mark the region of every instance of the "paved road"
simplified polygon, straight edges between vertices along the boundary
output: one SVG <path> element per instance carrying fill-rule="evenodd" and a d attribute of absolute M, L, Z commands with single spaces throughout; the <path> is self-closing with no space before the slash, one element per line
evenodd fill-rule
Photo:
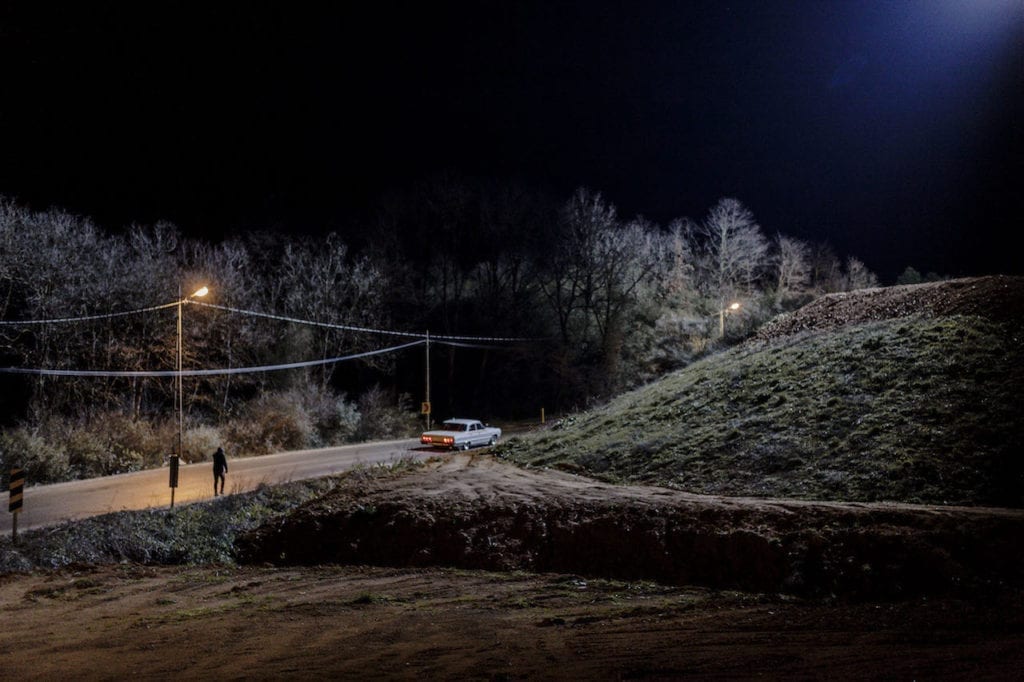
<path fill-rule="evenodd" d="M 19 531 L 111 512 L 165 506 L 170 504 L 169 472 L 166 468 L 143 471 L 107 477 L 26 488 L 23 508 L 18 521 Z M 319 477 L 347 470 L 360 465 L 396 461 L 403 458 L 426 458 L 437 453 L 419 448 L 419 440 L 400 440 L 312 450 L 295 451 L 259 457 L 230 460 L 225 492 L 246 492 L 263 483 L 270 484 Z M 175 505 L 212 498 L 212 463 L 206 462 L 180 467 L 179 486 L 175 492 Z M 0 514 L 0 533 L 10 533 L 12 517 L 6 510 L 7 496 L 3 493 L 4 508 Z"/>

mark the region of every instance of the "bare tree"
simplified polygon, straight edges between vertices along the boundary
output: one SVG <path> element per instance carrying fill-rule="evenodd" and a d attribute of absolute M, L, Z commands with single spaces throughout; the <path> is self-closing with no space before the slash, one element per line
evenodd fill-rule
<path fill-rule="evenodd" d="M 811 284 L 812 269 L 811 258 L 811 248 L 808 243 L 778 233 L 776 240 L 777 248 L 777 264 L 776 297 L 781 301 L 794 295 L 799 295 L 807 293 Z"/>
<path fill-rule="evenodd" d="M 600 358 L 600 369 L 594 380 L 601 393 L 614 389 L 619 383 L 619 370 L 626 326 L 638 301 L 641 287 L 654 279 L 662 253 L 654 226 L 639 217 L 623 225 L 618 219 L 616 209 L 598 193 L 582 188 L 577 190 L 563 209 L 557 238 L 545 258 L 540 287 L 556 319 L 565 357 L 589 353 Z"/>
<path fill-rule="evenodd" d="M 751 294 L 767 271 L 770 262 L 769 244 L 752 214 L 739 200 L 732 198 L 722 198 L 709 212 L 708 216 L 700 226 L 700 233 L 704 240 L 703 249 L 706 284 L 720 309 L 734 296 Z"/>
<path fill-rule="evenodd" d="M 120 308 L 124 302 L 106 296 L 108 285 L 122 275 L 123 259 L 111 261 L 104 255 L 119 245 L 104 235 L 90 222 L 60 211 L 49 211 L 45 213 L 28 213 L 20 224 L 16 237 L 21 243 L 21 260 L 17 266 L 21 273 L 22 293 L 18 305 L 24 318 L 45 319 L 87 316 Z M 102 368 L 98 361 L 106 357 L 105 324 L 99 321 L 82 325 L 52 324 L 32 326 L 31 343 L 21 345 L 23 359 L 30 365 L 65 369 Z M 79 406 L 85 410 L 103 401 L 99 396 L 108 394 L 109 382 L 84 381 L 73 379 L 59 381 L 59 390 L 50 390 L 58 385 L 41 376 L 36 378 L 32 409 L 39 409 L 44 402 L 60 407 Z"/>
<path fill-rule="evenodd" d="M 29 211 L 0 197 L 0 319 L 9 319 L 12 306 L 19 305 L 18 292 L 23 291 L 25 274 L 23 266 L 26 260 L 26 251 L 31 245 L 23 238 L 24 227 L 29 220 Z M 19 330 L 7 327 L 0 327 L 5 343 L 10 344 L 13 337 L 19 334 Z"/>
<path fill-rule="evenodd" d="M 606 202 L 601 194 L 580 187 L 563 208 L 552 246 L 544 256 L 544 275 L 540 284 L 543 293 L 555 315 L 561 340 L 567 346 L 588 337 L 592 321 L 589 313 L 592 309 L 597 286 L 597 265 L 595 261 L 602 233 L 612 230 L 618 223 L 617 213 L 614 206 Z"/>
<path fill-rule="evenodd" d="M 201 364 L 228 368 L 261 363 L 272 359 L 265 349 L 273 347 L 276 336 L 265 321 L 243 315 L 195 305 L 188 307 L 189 324 L 183 330 L 188 336 L 187 353 Z M 262 308 L 260 281 L 249 246 L 239 240 L 230 240 L 214 245 L 203 242 L 186 241 L 184 271 L 181 277 L 186 293 L 198 286 L 209 286 L 210 297 L 197 302 L 244 309 Z M 223 416 L 232 413 L 232 394 L 247 395 L 267 379 L 262 375 L 227 375 L 192 381 L 193 396 L 188 405 L 202 405 Z"/>
<path fill-rule="evenodd" d="M 845 288 L 849 291 L 860 289 L 879 287 L 879 282 L 878 277 L 868 269 L 866 265 L 858 259 L 851 256 L 846 260 L 846 273 L 845 278 L 846 284 Z"/>
<path fill-rule="evenodd" d="M 821 241 L 811 246 L 812 285 L 815 290 L 826 293 L 840 291 L 844 285 L 841 263 L 830 245 Z"/>
<path fill-rule="evenodd" d="M 592 255 L 596 270 L 596 289 L 591 305 L 591 312 L 600 338 L 603 358 L 603 377 L 606 391 L 617 389 L 621 383 L 620 366 L 627 324 L 640 301 L 640 291 L 653 282 L 659 264 L 660 246 L 655 227 L 639 217 L 620 227 L 602 232 L 595 245 L 598 250 Z"/>
<path fill-rule="evenodd" d="M 346 326 L 377 328 L 384 323 L 383 298 L 383 273 L 367 257 L 352 257 L 347 247 L 336 234 L 331 233 L 321 242 L 304 242 L 298 245 L 287 244 L 282 255 L 279 275 L 287 284 L 283 305 L 286 313 L 305 319 Z M 307 327 L 298 331 L 294 343 L 296 347 L 312 346 L 320 358 L 374 347 L 378 338 L 340 329 Z M 323 387 L 328 386 L 334 367 L 327 365 L 320 369 L 318 383 Z"/>
<path fill-rule="evenodd" d="M 532 323 L 536 288 L 534 253 L 542 247 L 543 235 L 553 216 L 547 213 L 544 206 L 522 188 L 513 186 L 498 189 L 482 195 L 480 203 L 480 260 L 471 278 L 475 296 L 478 300 L 478 316 L 485 316 L 492 329 L 506 329 L 511 336 L 521 333 L 523 326 Z"/>

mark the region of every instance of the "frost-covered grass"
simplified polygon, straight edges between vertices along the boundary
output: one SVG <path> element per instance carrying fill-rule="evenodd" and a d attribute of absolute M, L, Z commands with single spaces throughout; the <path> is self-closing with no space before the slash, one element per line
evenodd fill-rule
<path fill-rule="evenodd" d="M 322 495 L 344 481 L 362 477 L 368 481 L 401 473 L 417 465 L 411 460 L 403 460 L 390 467 L 380 466 L 358 469 L 338 476 L 292 482 L 279 485 L 262 485 L 252 492 L 231 495 L 188 505 L 181 505 L 172 510 L 166 508 L 114 513 L 19 534 L 19 542 L 14 546 L 9 535 L 0 538 L 0 573 L 83 564 L 109 564 L 122 562 L 169 565 L 228 564 L 235 563 L 235 539 L 241 534 L 284 515 L 305 503 Z"/>
<path fill-rule="evenodd" d="M 601 408 L 570 417 L 548 432 L 509 441 L 500 448 L 500 455 L 525 465 L 556 467 L 614 481 L 664 485 L 699 493 L 792 497 L 805 499 L 888 500 L 925 503 L 1024 506 L 1024 398 L 1024 346 L 1019 329 L 974 316 L 906 317 L 799 335 L 775 342 L 750 344 L 704 359 L 657 382 L 617 398 Z"/>

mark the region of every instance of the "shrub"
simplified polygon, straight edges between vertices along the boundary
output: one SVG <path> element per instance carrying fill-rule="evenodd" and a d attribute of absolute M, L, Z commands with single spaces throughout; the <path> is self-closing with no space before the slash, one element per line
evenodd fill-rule
<path fill-rule="evenodd" d="M 354 441 L 362 418 L 356 404 L 346 401 L 344 396 L 340 396 L 335 399 L 329 422 L 325 422 L 325 433 L 331 434 L 330 440 L 325 441 L 329 444 Z"/>
<path fill-rule="evenodd" d="M 359 425 L 360 414 L 357 405 L 347 401 L 345 395 L 337 395 L 316 385 L 310 385 L 303 389 L 296 389 L 288 393 L 289 398 L 304 408 L 314 428 L 312 445 L 330 445 L 353 441 Z"/>
<path fill-rule="evenodd" d="M 112 444 L 102 434 L 88 428 L 69 430 L 64 444 L 69 464 L 76 478 L 85 478 L 116 474 L 139 470 L 142 466 L 142 455 L 120 444 Z"/>
<path fill-rule="evenodd" d="M 118 412 L 106 412 L 92 419 L 86 428 L 97 435 L 117 458 L 125 462 L 138 461 L 138 468 L 159 466 L 166 455 L 174 449 L 176 442 L 176 425 L 170 420 L 154 422 L 134 418 Z"/>
<path fill-rule="evenodd" d="M 207 425 L 202 425 L 186 429 L 182 437 L 183 441 L 182 448 L 186 461 L 193 462 L 206 461 L 218 447 L 221 447 L 224 440 L 218 428 Z"/>
<path fill-rule="evenodd" d="M 417 417 L 412 410 L 410 397 L 406 394 L 399 395 L 397 400 L 390 398 L 384 390 L 376 385 L 361 396 L 358 402 L 360 418 L 357 436 L 360 440 L 370 440 L 392 438 L 410 437 L 419 431 Z"/>
<path fill-rule="evenodd" d="M 20 466 L 25 470 L 27 480 L 32 484 L 48 483 L 68 480 L 72 478 L 72 471 L 68 461 L 67 453 L 58 445 L 54 445 L 41 436 L 24 427 L 18 427 L 0 434 L 0 469 L 6 486 L 11 467 Z"/>
<path fill-rule="evenodd" d="M 256 455 L 282 450 L 298 449 L 310 446 L 314 442 L 313 435 L 314 429 L 309 417 L 293 394 L 267 394 L 249 405 L 244 416 L 229 423 L 225 429 L 226 447 L 240 455 Z"/>

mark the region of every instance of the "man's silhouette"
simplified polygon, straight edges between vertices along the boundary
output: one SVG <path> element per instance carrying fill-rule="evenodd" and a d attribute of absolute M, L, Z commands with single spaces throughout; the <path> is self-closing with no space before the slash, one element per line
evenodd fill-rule
<path fill-rule="evenodd" d="M 225 476 L 228 470 L 226 456 L 222 447 L 218 447 L 213 456 L 214 495 L 224 495 Z M 218 492 L 218 479 L 220 484 L 219 494 Z"/>

